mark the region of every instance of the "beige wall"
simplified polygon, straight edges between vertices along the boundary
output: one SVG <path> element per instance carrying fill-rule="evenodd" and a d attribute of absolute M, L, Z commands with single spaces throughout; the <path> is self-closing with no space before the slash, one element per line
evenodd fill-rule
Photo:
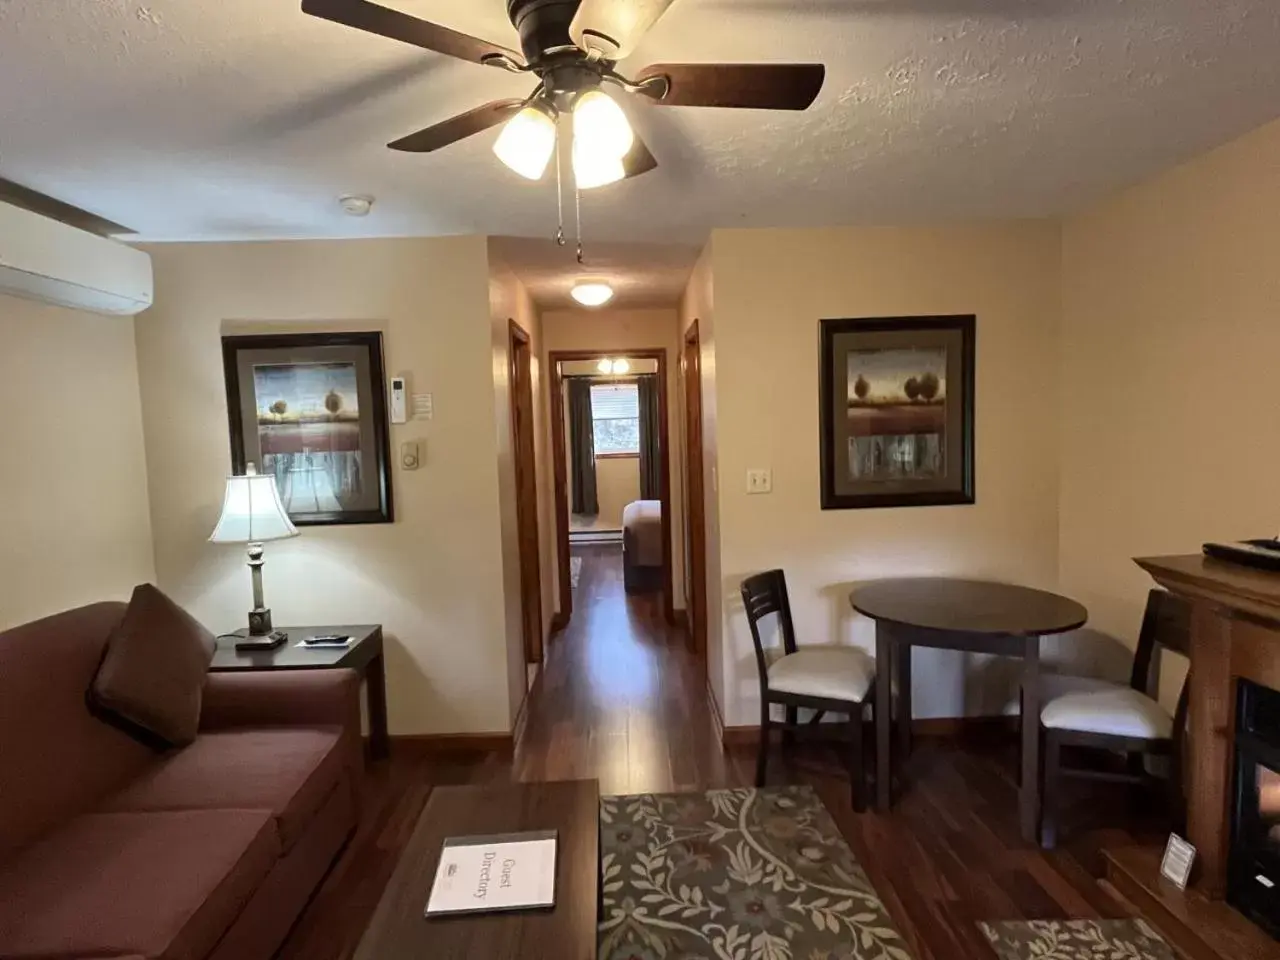
<path fill-rule="evenodd" d="M 715 242 L 714 237 L 700 256 L 691 275 L 679 308 L 680 347 L 683 352 L 683 338 L 694 323 L 698 324 L 702 421 L 704 512 L 707 625 L 707 658 L 708 686 L 722 715 L 726 697 L 726 676 L 723 629 L 720 553 L 721 542 L 718 485 L 718 420 L 712 252 Z M 683 453 L 687 451 L 688 440 L 684 427 L 684 391 L 677 391 Z M 681 542 L 689 543 L 688 523 L 682 523 Z M 682 478 L 681 489 L 688 493 Z"/>
<path fill-rule="evenodd" d="M 495 367 L 485 238 L 158 245 L 151 247 L 157 275 L 157 305 L 137 320 L 137 342 L 157 572 L 160 586 L 219 633 L 242 625 L 250 601 L 249 578 L 239 548 L 205 543 L 217 514 L 230 461 L 219 336 L 226 330 L 382 329 L 388 374 L 409 374 L 413 391 L 434 394 L 435 418 L 391 427 L 392 448 L 408 438 L 425 441 L 424 464 L 416 473 L 393 467 L 395 524 L 305 528 L 298 539 L 267 545 L 266 594 L 278 624 L 381 622 L 387 632 L 389 705 L 394 734 L 508 731 L 511 724 L 496 428 Z"/>
<path fill-rule="evenodd" d="M 1062 492 L 1060 526 L 1062 586 L 1089 606 L 1093 623 L 1133 643 L 1150 579 L 1130 561 L 1133 556 L 1197 551 L 1204 541 L 1275 535 L 1280 525 L 1280 500 L 1275 479 L 1280 463 L 1275 372 L 1280 342 L 1280 125 L 1276 123 L 1129 191 L 1067 222 L 1064 233 L 1064 266 Z"/>
<path fill-rule="evenodd" d="M 1060 239 L 1056 223 L 1013 223 L 938 229 L 731 230 L 714 232 L 711 250 L 715 299 L 713 375 L 719 475 L 718 496 L 722 588 L 725 721 L 732 725 L 758 722 L 757 670 L 737 590 L 742 577 L 764 569 L 781 566 L 787 573 L 797 630 L 802 642 L 846 641 L 871 644 L 871 624 L 851 616 L 846 595 L 857 582 L 888 576 L 926 574 L 965 575 L 1054 587 L 1057 581 L 1058 407 L 1057 399 Z M 976 504 L 972 506 L 846 511 L 819 509 L 818 320 L 823 318 L 976 313 L 977 317 Z M 1013 688 L 1006 666 L 947 651 L 916 652 L 916 712 L 923 717 L 997 712 Z M 748 497 L 744 480 L 749 467 L 773 470 L 773 494 Z"/>
<path fill-rule="evenodd" d="M 596 463 L 597 493 L 599 509 L 597 528 L 621 530 L 623 509 L 630 503 L 640 499 L 640 474 L 638 457 L 597 458 Z"/>
<path fill-rule="evenodd" d="M 101 599 L 128 599 L 132 586 L 154 579 L 133 319 L 94 315 L 0 295 L 0 408 L 7 412 L 1 429 L 3 465 L 0 476 L 0 629 Z"/>
<path fill-rule="evenodd" d="M 525 287 L 514 274 L 497 262 L 490 250 L 490 299 L 495 397 L 495 418 L 499 484 L 499 512 L 502 540 L 504 607 L 510 712 L 513 719 L 518 715 L 529 687 L 524 642 L 514 437 L 512 433 L 510 365 L 510 324 L 513 320 L 529 336 L 533 368 L 532 388 L 534 401 L 535 477 L 548 451 L 542 435 L 546 433 L 546 402 L 542 398 L 540 353 L 541 333 L 540 317 Z M 539 509 L 540 569 L 547 565 L 552 537 L 545 515 L 546 500 L 539 485 Z M 544 575 L 541 584 L 542 639 L 548 637 L 551 608 L 550 584 Z"/>
<path fill-rule="evenodd" d="M 665 350 L 667 366 L 668 428 L 671 473 L 674 604 L 677 609 L 684 607 L 682 530 L 683 518 L 683 502 L 681 485 L 683 445 L 676 441 L 680 436 L 678 392 L 679 388 L 679 336 L 677 311 L 673 308 L 634 310 L 576 310 L 546 311 L 542 314 L 544 360 L 548 352 L 571 350 L 598 350 L 621 353 L 628 350 L 661 349 Z M 554 490 L 551 462 L 548 457 L 545 475 L 549 490 Z M 552 573 L 558 574 L 553 556 Z"/>

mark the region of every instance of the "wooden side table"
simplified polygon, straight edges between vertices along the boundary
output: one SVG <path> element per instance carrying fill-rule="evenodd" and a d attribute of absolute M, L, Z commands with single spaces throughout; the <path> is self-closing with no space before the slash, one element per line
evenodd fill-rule
<path fill-rule="evenodd" d="M 341 669 L 353 669 L 365 680 L 371 756 L 378 761 L 389 756 L 389 739 L 387 715 L 385 666 L 381 625 L 325 625 L 278 628 L 290 638 L 275 650 L 246 652 L 235 650 L 235 639 L 248 631 L 244 630 L 221 637 L 210 668 L 211 672 Z M 302 645 L 303 637 L 328 634 L 347 635 L 353 640 L 347 647 L 307 647 Z"/>

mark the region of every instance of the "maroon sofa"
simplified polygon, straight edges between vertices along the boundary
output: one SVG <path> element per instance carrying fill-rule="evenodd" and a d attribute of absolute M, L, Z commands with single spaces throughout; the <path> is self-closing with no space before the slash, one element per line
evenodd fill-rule
<path fill-rule="evenodd" d="M 125 613 L 122 603 L 97 603 L 0 633 L 0 959 L 83 960 L 90 958 L 162 958 L 172 960 L 266 960 L 275 952 L 354 829 L 363 763 L 360 736 L 358 678 L 350 670 L 208 675 L 199 738 L 185 749 L 160 755 L 91 716 L 84 699 L 109 634 Z"/>

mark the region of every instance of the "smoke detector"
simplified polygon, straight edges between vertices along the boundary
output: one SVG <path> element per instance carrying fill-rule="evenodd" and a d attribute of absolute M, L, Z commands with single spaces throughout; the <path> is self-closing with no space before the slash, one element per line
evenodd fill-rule
<path fill-rule="evenodd" d="M 369 214 L 374 202 L 374 197 L 365 195 L 344 195 L 339 198 L 339 203 L 343 211 L 350 216 L 357 217 L 363 217 Z"/>

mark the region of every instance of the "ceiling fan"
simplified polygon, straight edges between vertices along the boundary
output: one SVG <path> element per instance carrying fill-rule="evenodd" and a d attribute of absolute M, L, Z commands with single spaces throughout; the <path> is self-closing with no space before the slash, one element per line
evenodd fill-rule
<path fill-rule="evenodd" d="M 516 173 L 534 181 L 542 177 L 556 148 L 559 118 L 573 117 L 573 168 L 577 187 L 587 189 L 645 173 L 657 166 L 657 161 L 632 130 L 625 114 L 605 87 L 644 97 L 658 105 L 672 106 L 807 110 L 823 86 L 825 67 L 820 64 L 656 64 L 628 77 L 617 71 L 617 63 L 632 53 L 644 35 L 676 0 L 507 0 L 508 16 L 520 35 L 520 53 L 365 0 L 302 0 L 304 13 L 464 60 L 537 77 L 538 85 L 527 98 L 495 100 L 389 143 L 391 149 L 419 153 L 432 152 L 497 125 L 506 124 L 493 150 Z"/>

